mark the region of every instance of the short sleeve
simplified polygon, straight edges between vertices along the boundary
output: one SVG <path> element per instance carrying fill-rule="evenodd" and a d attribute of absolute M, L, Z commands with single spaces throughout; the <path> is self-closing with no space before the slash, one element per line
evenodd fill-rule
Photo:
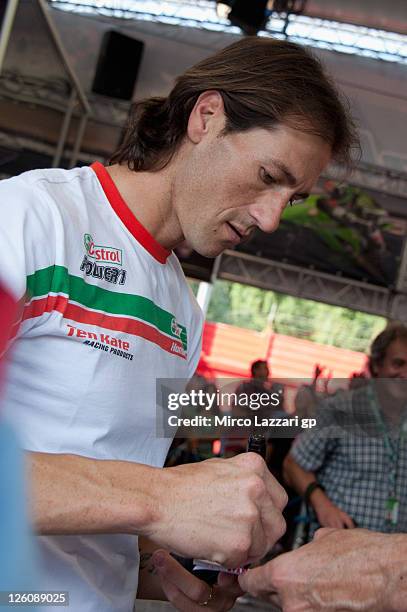
<path fill-rule="evenodd" d="M 0 226 L 0 283 L 6 288 L 16 301 L 20 301 L 25 295 L 27 287 L 27 277 L 54 261 L 53 223 L 52 216 L 48 204 L 43 201 L 40 190 L 36 188 L 35 184 L 25 180 L 21 177 L 16 177 L 0 181 L 0 215 L 2 220 Z"/>
<path fill-rule="evenodd" d="M 296 438 L 290 451 L 290 455 L 303 470 L 315 472 L 319 470 L 324 464 L 327 458 L 334 450 L 337 444 L 338 430 L 335 417 L 336 406 L 334 402 L 329 400 L 324 400 L 320 405 L 316 413 L 316 418 L 317 422 L 316 427 L 300 434 Z"/>

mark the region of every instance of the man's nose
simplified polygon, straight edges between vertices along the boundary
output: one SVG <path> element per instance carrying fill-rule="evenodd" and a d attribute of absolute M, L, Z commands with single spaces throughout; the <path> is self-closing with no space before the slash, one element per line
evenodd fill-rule
<path fill-rule="evenodd" d="M 289 196 L 285 195 L 282 193 L 271 193 L 267 197 L 257 201 L 251 206 L 250 211 L 251 216 L 255 219 L 257 225 L 263 232 L 270 233 L 276 230 L 279 224 L 283 212 L 289 200 Z"/>

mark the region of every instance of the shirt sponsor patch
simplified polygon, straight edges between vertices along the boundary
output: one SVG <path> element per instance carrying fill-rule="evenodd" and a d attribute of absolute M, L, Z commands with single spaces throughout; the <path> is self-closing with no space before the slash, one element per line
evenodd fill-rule
<path fill-rule="evenodd" d="M 87 255 L 84 255 L 80 268 L 81 271 L 84 271 L 87 276 L 91 276 L 108 282 L 114 284 L 125 285 L 127 273 L 124 269 L 111 266 L 100 265 L 95 262 L 88 259 Z"/>
<path fill-rule="evenodd" d="M 84 234 L 84 244 L 86 252 L 89 258 L 94 259 L 96 262 L 113 264 L 122 265 L 123 261 L 122 250 L 120 249 L 108 246 L 96 245 L 93 237 L 89 234 Z"/>
<path fill-rule="evenodd" d="M 102 350 L 110 354 L 124 358 L 129 360 L 133 360 L 133 354 L 129 352 L 130 344 L 128 341 L 124 341 L 109 334 L 103 333 L 90 332 L 68 324 L 68 331 L 67 335 L 72 337 L 72 336 L 84 339 L 83 345 L 84 344 L 96 349 Z"/>

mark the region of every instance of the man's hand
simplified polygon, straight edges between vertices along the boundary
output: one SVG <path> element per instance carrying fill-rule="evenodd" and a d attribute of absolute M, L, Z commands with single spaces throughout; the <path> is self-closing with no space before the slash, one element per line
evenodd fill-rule
<path fill-rule="evenodd" d="M 318 519 L 319 524 L 323 527 L 338 528 L 354 528 L 355 526 L 353 520 L 347 513 L 343 511 L 330 501 L 323 491 L 319 490 L 315 490 L 312 494 L 310 500 Z"/>
<path fill-rule="evenodd" d="M 194 576 L 184 568 L 164 550 L 156 550 L 152 557 L 152 562 L 160 579 L 162 589 L 168 599 L 176 609 L 185 612 L 202 612 L 203 603 L 207 612 L 221 612 L 230 610 L 233 606 L 237 597 L 243 594 L 236 577 L 219 573 L 218 583 L 211 588 L 208 584 Z"/>
<path fill-rule="evenodd" d="M 284 533 L 285 527 L 282 511 L 287 501 L 286 493 L 269 472 L 262 458 L 252 453 L 246 453 L 228 460 L 216 459 L 164 469 L 124 461 L 98 460 L 73 455 L 38 453 L 30 453 L 33 499 L 32 503 L 35 526 L 39 533 L 57 535 L 104 533 L 130 533 L 148 537 L 157 545 L 186 557 L 199 557 L 231 566 L 235 566 L 261 558 Z"/>
<path fill-rule="evenodd" d="M 405 606 L 406 595 L 401 567 L 403 558 L 407 556 L 405 539 L 401 540 L 403 536 L 383 534 L 360 529 L 341 531 L 334 529 L 319 529 L 312 542 L 292 552 L 281 555 L 261 567 L 251 570 L 238 578 L 242 589 L 281 606 L 284 612 L 348 612 L 358 610 L 358 612 L 390 612 L 407 610 Z"/>
<path fill-rule="evenodd" d="M 182 465 L 160 471 L 158 481 L 152 484 L 156 504 L 155 521 L 142 533 L 160 545 L 183 556 L 203 558 L 233 567 L 261 558 L 285 532 L 285 526 L 282 511 L 287 501 L 287 494 L 270 473 L 263 459 L 254 453 L 245 453 L 229 459 L 212 459 L 200 463 Z"/>

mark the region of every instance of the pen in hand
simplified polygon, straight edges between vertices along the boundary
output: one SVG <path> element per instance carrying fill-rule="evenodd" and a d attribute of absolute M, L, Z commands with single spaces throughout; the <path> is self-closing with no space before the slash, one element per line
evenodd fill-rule
<path fill-rule="evenodd" d="M 246 571 L 244 567 L 228 568 L 222 566 L 216 563 L 201 559 L 193 559 L 194 567 L 194 573 L 198 572 L 201 578 L 210 584 L 216 583 L 217 575 L 220 572 L 239 575 Z M 247 452 L 253 452 L 260 455 L 264 460 L 266 457 L 266 437 L 261 433 L 254 433 L 249 436 L 247 444 Z"/>

